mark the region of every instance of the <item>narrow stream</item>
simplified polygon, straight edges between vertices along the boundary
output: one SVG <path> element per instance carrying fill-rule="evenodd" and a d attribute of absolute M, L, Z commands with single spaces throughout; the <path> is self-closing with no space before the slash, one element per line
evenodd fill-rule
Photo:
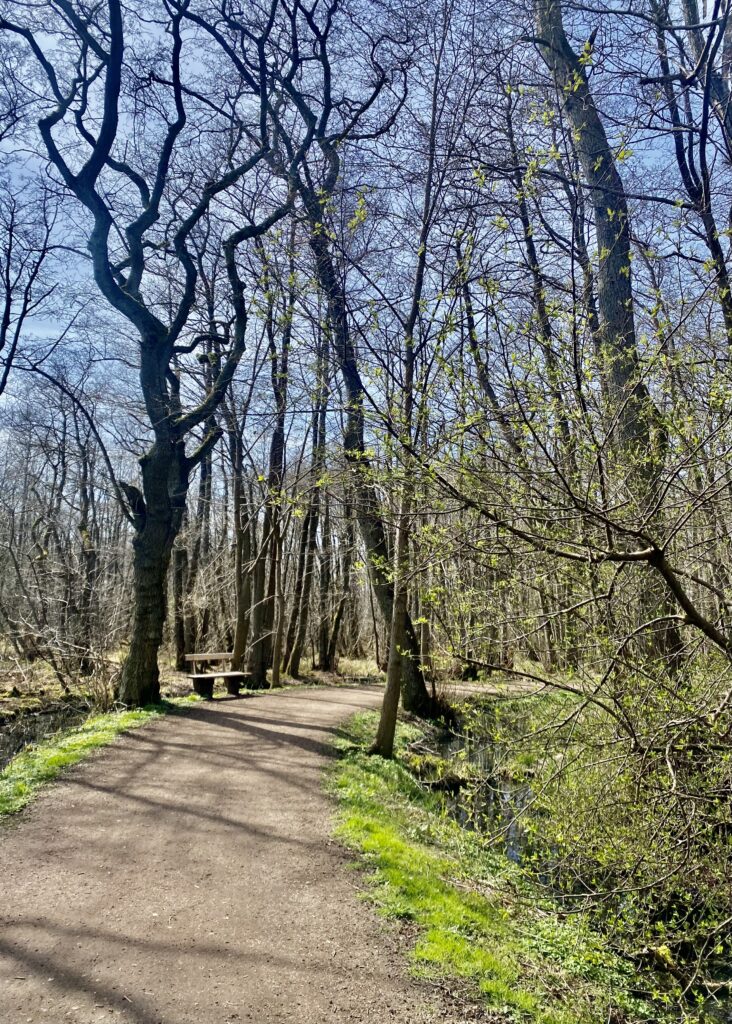
<path fill-rule="evenodd" d="M 441 785 L 433 782 L 431 788 L 441 789 L 447 812 L 463 827 L 492 837 L 514 863 L 520 863 L 530 849 L 526 823 L 531 811 L 532 790 L 530 784 L 510 779 L 501 773 L 502 750 L 491 738 L 490 710 L 486 709 L 485 723 L 472 719 L 469 727 L 460 733 L 461 723 L 457 724 L 455 731 L 431 739 L 429 751 L 459 768 L 469 767 L 462 784 Z M 726 994 L 707 999 L 701 1007 L 701 1020 L 710 1024 L 732 1024 L 732 995 Z M 539 878 L 544 884 L 552 885 L 553 866 L 547 863 L 544 874 L 540 873 Z M 732 966 L 719 964 L 722 981 L 732 980 Z M 447 774 L 451 781 L 460 778 L 460 770 Z"/>
<path fill-rule="evenodd" d="M 89 715 L 89 708 L 85 705 L 70 703 L 60 703 L 38 711 L 26 711 L 0 725 L 0 771 L 18 753 L 28 744 L 42 739 L 62 728 L 67 728 L 80 723 Z"/>
<path fill-rule="evenodd" d="M 531 788 L 526 784 L 496 774 L 494 746 L 482 737 L 478 739 L 466 734 L 449 737 L 440 748 L 439 753 L 449 760 L 457 758 L 478 769 L 477 777 L 466 786 L 445 794 L 446 807 L 450 813 L 463 827 L 497 837 L 507 856 L 519 864 L 527 846 L 526 834 L 522 824 L 522 815 L 531 799 Z"/>

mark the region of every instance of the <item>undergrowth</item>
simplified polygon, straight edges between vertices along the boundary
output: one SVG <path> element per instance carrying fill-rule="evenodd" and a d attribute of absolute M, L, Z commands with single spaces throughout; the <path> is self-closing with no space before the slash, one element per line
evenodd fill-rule
<path fill-rule="evenodd" d="M 639 976 L 636 966 L 614 953 L 581 914 L 567 915 L 540 890 L 532 888 L 518 868 L 502 853 L 446 815 L 439 797 L 423 789 L 399 759 L 407 744 L 422 735 L 415 726 L 399 724 L 396 761 L 388 762 L 364 753 L 375 732 L 376 715 L 367 712 L 352 718 L 338 740 L 339 756 L 330 776 L 330 786 L 340 802 L 339 836 L 359 855 L 366 870 L 367 894 L 384 916 L 413 923 L 417 937 L 410 954 L 413 972 L 424 977 L 461 979 L 469 992 L 484 1002 L 499 1020 L 528 1024 L 629 1024 L 678 1020 L 671 993 L 652 992 L 652 976 Z"/>

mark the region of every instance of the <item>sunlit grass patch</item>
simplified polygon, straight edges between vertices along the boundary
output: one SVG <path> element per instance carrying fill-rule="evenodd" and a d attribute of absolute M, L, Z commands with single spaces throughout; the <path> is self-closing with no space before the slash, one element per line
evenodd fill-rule
<path fill-rule="evenodd" d="M 403 764 L 368 756 L 364 750 L 374 735 L 375 715 L 368 713 L 354 716 L 338 742 L 340 757 L 332 769 L 330 784 L 340 803 L 339 837 L 359 855 L 366 872 L 368 897 L 384 916 L 411 922 L 416 935 L 409 955 L 413 973 L 427 978 L 461 978 L 467 990 L 505 1021 L 530 1024 L 607 1024 L 608 1019 L 631 1024 L 663 1020 L 663 1014 L 638 994 L 646 979 L 639 977 L 631 964 L 617 956 L 581 915 L 563 915 L 557 905 L 538 889 L 532 890 L 520 871 L 499 851 L 489 847 L 481 837 L 462 828 L 446 814 L 440 797 L 423 789 Z M 398 750 L 421 734 L 418 728 L 401 724 L 398 731 Z"/>
<path fill-rule="evenodd" d="M 339 675 L 349 677 L 357 677 L 361 679 L 371 679 L 378 680 L 383 679 L 383 673 L 379 668 L 376 662 L 373 658 L 364 658 L 360 659 L 341 657 L 338 662 L 338 666 L 337 671 Z"/>

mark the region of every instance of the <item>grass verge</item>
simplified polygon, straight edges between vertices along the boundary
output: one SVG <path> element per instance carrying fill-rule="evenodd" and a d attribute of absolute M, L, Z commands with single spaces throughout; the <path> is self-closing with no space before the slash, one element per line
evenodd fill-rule
<path fill-rule="evenodd" d="M 338 740 L 339 756 L 328 781 L 340 804 L 339 837 L 359 855 L 366 872 L 367 894 L 385 917 L 411 922 L 418 934 L 410 955 L 413 972 L 432 979 L 457 978 L 501 1020 L 526 1024 L 631 1024 L 664 1020 L 664 994 L 649 991 L 650 978 L 640 978 L 634 965 L 616 955 L 581 915 L 563 915 L 559 906 L 529 884 L 514 863 L 446 815 L 439 797 L 422 789 L 403 764 L 368 756 L 364 751 L 374 736 L 376 716 L 369 712 L 352 718 Z M 400 724 L 396 749 L 400 750 L 421 734 L 415 726 Z"/>
<path fill-rule="evenodd" d="M 137 710 L 113 711 L 92 716 L 80 725 L 57 733 L 39 742 L 31 744 L 13 758 L 0 773 L 0 820 L 21 810 L 32 800 L 42 786 L 53 780 L 66 769 L 76 764 L 95 750 L 113 742 L 120 733 L 141 726 L 190 702 L 191 698 L 185 697 Z"/>

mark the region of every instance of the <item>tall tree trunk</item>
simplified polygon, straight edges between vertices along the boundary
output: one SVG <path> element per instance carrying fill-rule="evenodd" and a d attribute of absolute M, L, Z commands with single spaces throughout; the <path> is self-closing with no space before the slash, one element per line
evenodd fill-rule
<path fill-rule="evenodd" d="M 186 646 L 184 608 L 185 579 L 187 564 L 187 549 L 182 546 L 175 546 L 173 557 L 173 599 L 175 667 L 179 671 L 184 671 L 186 666 L 185 660 Z"/>
<path fill-rule="evenodd" d="M 350 503 L 347 511 L 348 521 L 344 543 L 345 548 L 341 560 L 341 593 L 330 630 L 326 652 L 325 662 L 320 667 L 325 671 L 335 671 L 337 660 L 337 655 L 340 632 L 351 587 L 351 570 L 353 562 L 355 542 L 351 513 Z"/>
<path fill-rule="evenodd" d="M 317 536 L 317 531 L 319 516 L 319 488 L 315 487 L 312 499 L 310 517 L 307 534 L 302 588 L 297 626 L 293 645 L 288 664 L 288 671 L 294 678 L 298 678 L 300 673 L 300 663 L 304 648 L 309 620 L 310 601 Z"/>
<path fill-rule="evenodd" d="M 389 555 L 384 527 L 379 511 L 379 504 L 373 483 L 371 465 L 366 453 L 364 430 L 364 406 L 365 392 L 348 326 L 344 291 L 331 256 L 327 235 L 321 228 L 322 215 L 321 198 L 313 189 L 302 187 L 301 192 L 311 228 L 310 243 L 315 258 L 317 278 L 327 303 L 327 318 L 348 401 L 345 437 L 345 452 L 351 472 L 356 515 L 366 551 L 368 570 L 375 597 L 385 622 L 391 624 L 393 611 L 393 585 L 388 573 Z M 402 665 L 402 697 L 405 709 L 419 715 L 430 715 L 433 703 L 426 688 L 419 661 L 419 645 L 411 620 L 407 614 Z M 334 148 L 325 145 L 325 152 L 330 164 L 328 184 L 324 193 L 332 192 L 338 175 L 339 160 Z"/>
<path fill-rule="evenodd" d="M 276 559 L 274 564 L 275 580 L 275 593 L 276 597 L 273 648 L 271 685 L 273 689 L 280 685 L 280 673 L 282 657 L 282 647 L 285 612 L 285 595 L 283 581 L 282 550 L 282 538 L 280 532 L 279 525 L 277 523 L 274 540 L 274 545 L 276 553 Z"/>
<path fill-rule="evenodd" d="M 598 253 L 597 292 L 601 346 L 618 418 L 620 443 L 626 452 L 634 451 L 644 464 L 635 467 L 636 475 L 647 479 L 654 476 L 657 467 L 652 442 L 657 416 L 640 371 L 635 329 L 629 214 L 624 186 L 617 169 L 616 162 L 590 88 L 584 64 L 573 51 L 564 30 L 560 0 L 534 0 L 534 11 L 540 52 L 552 75 L 563 106 L 571 124 L 584 179 L 591 195 Z"/>
<path fill-rule="evenodd" d="M 408 620 L 408 581 L 410 493 L 409 485 L 405 483 L 399 510 L 395 544 L 394 565 L 394 593 L 392 617 L 390 627 L 386 687 L 377 733 L 371 752 L 390 759 L 393 755 L 398 708 L 402 683 L 402 669 L 407 643 L 406 625 Z"/>
<path fill-rule="evenodd" d="M 181 441 L 160 438 L 140 461 L 143 483 L 143 493 L 129 485 L 123 485 L 133 515 L 136 532 L 133 543 L 133 587 L 134 609 L 130 647 L 122 669 L 119 698 L 122 703 L 138 707 L 160 700 L 159 673 L 157 655 L 162 641 L 166 610 L 166 582 L 173 544 L 181 525 L 185 504 L 190 466 Z"/>
<path fill-rule="evenodd" d="M 252 688 L 265 688 L 267 681 L 267 660 L 266 656 L 264 612 L 266 577 L 266 568 L 268 548 L 271 538 L 263 533 L 265 529 L 269 530 L 269 521 L 265 517 L 252 572 L 250 633 L 250 645 L 247 666 Z"/>
<path fill-rule="evenodd" d="M 614 403 L 613 414 L 617 417 L 619 446 L 628 464 L 633 496 L 642 513 L 655 499 L 665 452 L 666 436 L 659 413 L 654 405 L 642 376 L 635 329 L 629 213 L 625 189 L 584 69 L 587 60 L 580 60 L 568 41 L 563 24 L 561 0 L 533 0 L 539 50 L 551 74 L 570 122 L 583 175 L 591 197 L 598 254 L 597 291 L 600 348 Z M 651 644 L 675 666 L 682 646 L 676 622 L 668 620 L 659 637 L 652 637 Z M 666 615 L 670 605 L 666 586 L 654 577 L 644 597 L 644 609 L 651 618 Z"/>
<path fill-rule="evenodd" d="M 79 668 L 80 674 L 87 675 L 93 670 L 92 651 L 98 639 L 95 635 L 96 616 L 94 612 L 94 599 L 99 570 L 98 548 L 99 542 L 99 531 L 94 510 L 94 491 L 89 444 L 82 438 L 77 417 L 75 415 L 75 426 L 81 464 L 79 487 L 80 514 L 78 527 L 80 539 L 80 560 L 82 568 L 82 575 L 80 593 L 78 598 L 79 610 L 79 645 L 81 649 Z"/>
<path fill-rule="evenodd" d="M 232 670 L 242 671 L 248 641 L 251 607 L 251 589 L 252 515 L 245 491 L 243 472 L 243 421 L 238 423 L 235 409 L 232 404 L 226 403 L 223 408 L 228 430 L 229 456 L 233 473 L 232 485 L 234 540 L 235 605 L 236 611 L 232 655 Z"/>
<path fill-rule="evenodd" d="M 325 469 L 325 435 L 328 392 L 328 365 L 329 355 L 328 330 L 322 332 L 319 340 L 316 375 L 316 392 L 312 423 L 313 437 L 311 472 L 312 490 L 302 591 L 296 635 L 289 661 L 289 671 L 296 679 L 299 675 L 300 663 L 305 643 L 309 618 L 310 604 L 318 530 L 320 521 L 321 482 Z"/>
<path fill-rule="evenodd" d="M 209 456 L 201 461 L 200 469 L 197 504 L 194 527 L 194 541 L 185 582 L 185 593 L 183 603 L 185 642 L 191 652 L 195 651 L 198 643 L 199 625 L 193 601 L 193 595 L 198 578 L 201 565 L 208 551 L 208 524 L 210 509 L 211 481 L 211 460 Z"/>
<path fill-rule="evenodd" d="M 298 544 L 298 553 L 293 590 L 293 600 L 284 649 L 284 664 L 288 666 L 292 655 L 299 627 L 299 619 L 302 603 L 302 597 L 306 568 L 307 552 L 310 534 L 311 508 L 312 494 L 309 498 L 307 510 L 303 519 Z"/>
<path fill-rule="evenodd" d="M 319 613 L 318 636 L 318 668 L 324 671 L 328 670 L 328 653 L 331 622 L 330 609 L 332 570 L 332 552 L 329 495 L 327 489 L 324 493 L 324 510 L 322 530 L 322 548 L 319 561 Z"/>
<path fill-rule="evenodd" d="M 255 590 L 261 589 L 261 611 L 256 612 L 253 624 L 257 626 L 253 638 L 249 668 L 256 685 L 265 686 L 267 669 L 273 664 L 273 649 L 277 596 L 277 565 L 279 553 L 275 539 L 281 514 L 282 485 L 284 474 L 289 351 L 292 333 L 292 323 L 295 301 L 295 223 L 293 219 L 289 236 L 288 281 L 283 290 L 285 294 L 282 323 L 281 352 L 277 352 L 274 289 L 275 285 L 267 255 L 261 239 L 256 243 L 263 270 L 263 287 L 268 297 L 266 323 L 272 389 L 275 405 L 275 420 L 270 447 L 264 520 L 262 533 L 265 550 L 260 552 L 262 563 L 258 560 L 255 571 Z M 266 561 L 269 560 L 269 571 L 266 575 Z"/>

